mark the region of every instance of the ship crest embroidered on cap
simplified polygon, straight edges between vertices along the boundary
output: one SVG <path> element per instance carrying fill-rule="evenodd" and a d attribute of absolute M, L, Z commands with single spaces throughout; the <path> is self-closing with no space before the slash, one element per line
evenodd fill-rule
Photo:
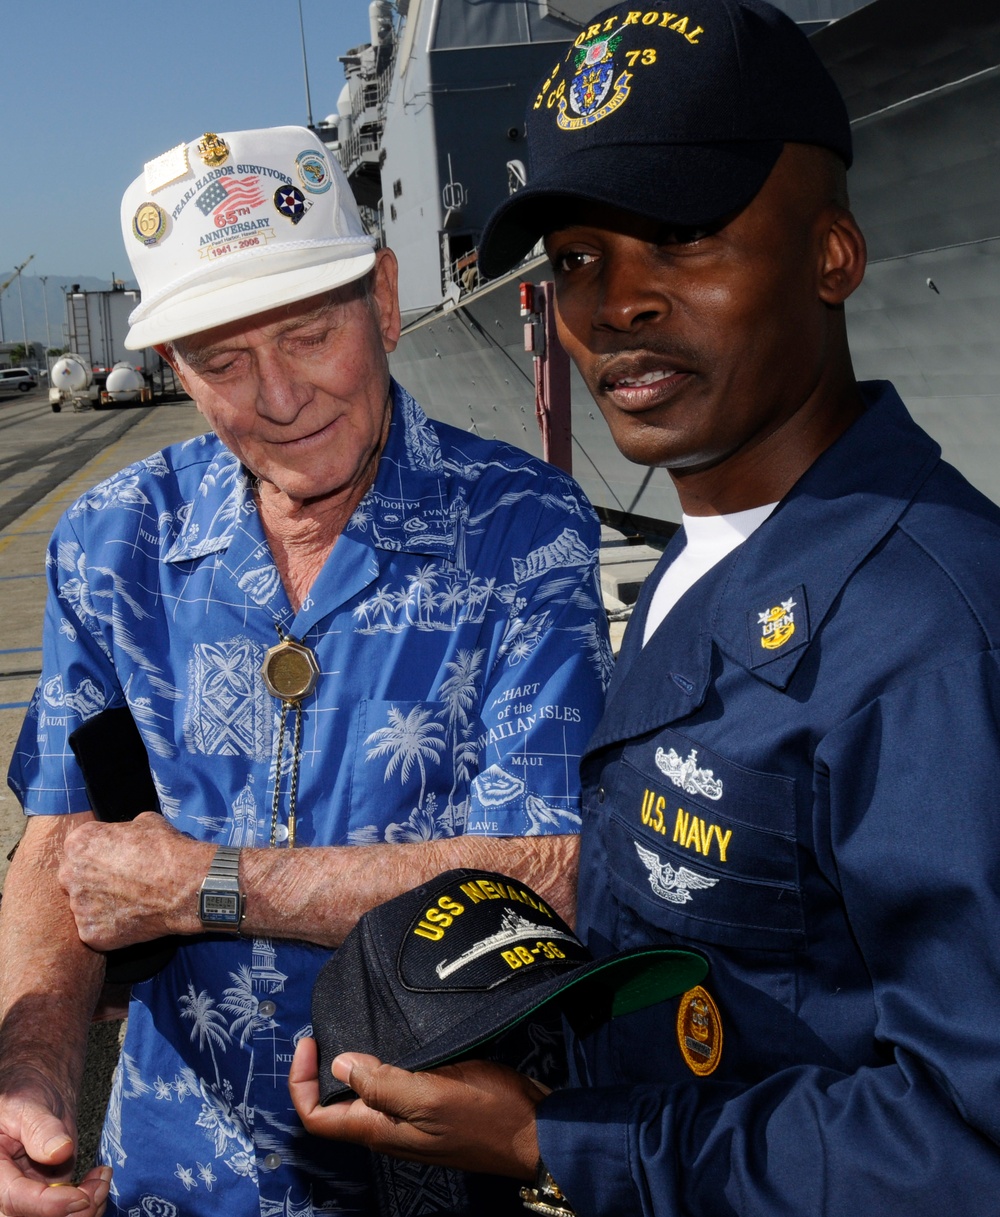
<path fill-rule="evenodd" d="M 400 976 L 406 986 L 415 990 L 490 990 L 515 975 L 525 974 L 534 964 L 576 966 L 590 959 L 584 947 L 555 912 L 534 894 L 513 884 L 482 878 L 473 878 L 451 885 L 413 919 L 403 941 L 399 961 Z M 493 901 L 502 901 L 505 906 L 498 923 Z"/>
<path fill-rule="evenodd" d="M 676 1025 L 678 1042 L 683 1057 L 689 1068 L 698 1076 L 706 1076 L 714 1072 L 720 1062 L 723 1042 L 722 1023 L 718 1008 L 709 993 L 702 986 L 696 986 L 682 996 L 678 1012 Z"/>
<path fill-rule="evenodd" d="M 758 623 L 761 627 L 761 646 L 768 650 L 776 650 L 785 645 L 795 633 L 795 621 L 794 610 L 797 606 L 793 596 L 774 606 L 758 614 Z"/>
<path fill-rule="evenodd" d="M 614 55 L 623 34 L 619 33 L 583 44 L 576 52 L 576 73 L 570 83 L 567 97 L 560 97 L 556 121 L 558 126 L 565 130 L 576 130 L 601 120 L 622 105 L 629 95 L 630 72 L 623 70 L 615 81 L 616 65 Z M 579 116 L 574 118 L 567 115 L 568 106 Z M 610 100 L 605 101 L 614 83 L 614 92 Z"/>
<path fill-rule="evenodd" d="M 657 61 L 657 49 L 651 39 L 641 39 L 643 28 L 656 27 L 669 30 L 681 36 L 692 46 L 697 46 L 706 30 L 686 15 L 665 10 L 638 10 L 615 14 L 582 30 L 565 61 L 556 65 L 543 84 L 533 104 L 533 110 L 556 107 L 556 126 L 565 131 L 581 130 L 605 118 L 616 110 L 628 99 L 635 70 L 653 66 Z M 616 61 L 616 53 L 626 29 L 635 26 L 633 33 L 640 35 L 635 46 L 624 50 Z M 569 82 L 559 77 L 564 65 L 571 57 L 575 60 L 573 77 Z M 614 28 L 621 16 L 625 18 L 620 27 Z"/>

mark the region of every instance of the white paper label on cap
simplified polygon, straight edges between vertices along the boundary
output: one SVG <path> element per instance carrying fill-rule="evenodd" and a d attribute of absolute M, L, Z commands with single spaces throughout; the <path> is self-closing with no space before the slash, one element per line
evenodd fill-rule
<path fill-rule="evenodd" d="M 189 171 L 187 144 L 182 143 L 144 164 L 145 189 L 151 193 L 160 189 L 186 175 Z"/>

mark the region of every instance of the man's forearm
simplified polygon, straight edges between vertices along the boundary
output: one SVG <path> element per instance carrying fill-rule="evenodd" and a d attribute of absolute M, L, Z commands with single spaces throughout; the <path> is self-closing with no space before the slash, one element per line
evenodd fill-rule
<path fill-rule="evenodd" d="M 103 957 L 90 950 L 79 939 L 67 898 L 56 877 L 65 836 L 73 827 L 91 816 L 83 815 L 31 818 L 8 873 L 0 913 L 0 1064 L 6 1092 L 21 1083 L 36 1084 L 43 1076 L 51 1087 L 57 1103 L 75 1103 L 85 1058 L 90 1014 L 97 1001 L 104 970 Z"/>
<path fill-rule="evenodd" d="M 422 843 L 286 850 L 243 850 L 240 875 L 247 894 L 247 912 L 243 933 L 304 939 L 328 946 L 338 946 L 364 912 L 450 868 L 479 867 L 510 875 L 527 883 L 572 925 L 576 895 L 578 839 L 575 835 L 493 838 L 469 835 Z"/>

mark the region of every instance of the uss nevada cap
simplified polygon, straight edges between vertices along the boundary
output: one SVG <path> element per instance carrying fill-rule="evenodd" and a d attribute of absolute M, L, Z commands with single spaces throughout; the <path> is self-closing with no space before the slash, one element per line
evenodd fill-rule
<path fill-rule="evenodd" d="M 787 141 L 826 146 L 850 165 L 852 148 L 848 116 L 840 92 L 794 21 L 763 0 L 691 0 L 682 5 L 648 7 L 621 3 L 594 16 L 528 102 L 526 124 L 529 165 L 527 185 L 502 203 L 489 219 L 480 244 L 480 267 L 490 278 L 514 266 L 545 233 L 558 226 L 560 213 L 571 200 L 594 201 L 677 226 L 707 226 L 741 210 L 758 193 Z"/>
<path fill-rule="evenodd" d="M 319 1045 L 321 1098 L 324 1105 L 347 1098 L 354 1092 L 330 1075 L 332 1058 L 345 1050 L 374 1054 L 385 1062 L 411 1070 L 421 1070 L 467 1056 L 530 1015 L 557 1004 L 580 1035 L 616 1016 L 638 1010 L 691 989 L 703 978 L 709 965 L 695 952 L 658 946 L 642 947 L 596 961 L 568 926 L 530 887 L 508 876 L 480 870 L 456 868 L 365 913 L 318 975 L 312 995 L 313 1032 Z"/>
<path fill-rule="evenodd" d="M 374 240 L 366 233 L 343 171 L 311 131 L 292 126 L 219 133 L 209 132 L 151 159 L 125 192 L 121 209 L 123 236 L 142 299 L 132 314 L 125 346 L 131 350 L 168 342 L 318 294 L 363 277 L 375 262 Z"/>

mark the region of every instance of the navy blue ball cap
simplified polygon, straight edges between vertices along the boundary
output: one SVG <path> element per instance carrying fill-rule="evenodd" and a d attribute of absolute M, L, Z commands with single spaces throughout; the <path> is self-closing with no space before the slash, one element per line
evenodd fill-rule
<path fill-rule="evenodd" d="M 507 876 L 480 870 L 454 869 L 365 913 L 318 975 L 312 995 L 313 1032 L 318 1043 L 321 1102 L 328 1105 L 354 1093 L 330 1074 L 332 1058 L 345 1050 L 373 1054 L 384 1061 L 413 1071 L 468 1057 L 529 1016 L 544 1010 L 560 1010 L 581 1035 L 615 1016 L 638 1010 L 689 990 L 703 979 L 709 966 L 702 956 L 691 951 L 655 946 L 638 948 L 595 961 L 567 924 L 528 885 Z"/>
<path fill-rule="evenodd" d="M 619 4 L 596 15 L 537 89 L 527 108 L 526 129 L 529 166 L 527 185 L 506 200 L 490 217 L 480 243 L 479 266 L 491 278 L 513 267 L 545 233 L 556 229 L 566 204 L 575 200 L 606 204 L 671 225 L 707 226 L 739 211 L 757 195 L 787 141 L 828 147 L 850 165 L 852 152 L 849 118 L 840 92 L 797 24 L 764 0 L 693 0 L 678 10 Z"/>

